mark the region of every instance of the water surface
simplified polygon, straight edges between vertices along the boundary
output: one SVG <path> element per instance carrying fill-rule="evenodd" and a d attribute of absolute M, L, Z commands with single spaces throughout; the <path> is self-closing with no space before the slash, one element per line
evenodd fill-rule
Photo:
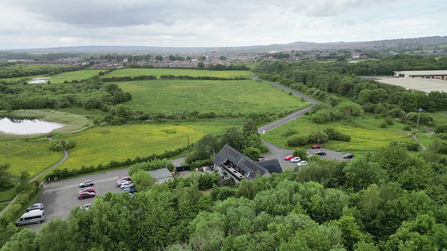
<path fill-rule="evenodd" d="M 6 117 L 4 118 L 0 118 L 0 132 L 8 134 L 24 135 L 31 134 L 37 134 L 48 133 L 54 130 L 65 126 L 65 125 L 52 122 L 48 122 L 35 119 L 24 119 L 10 118 Z"/>

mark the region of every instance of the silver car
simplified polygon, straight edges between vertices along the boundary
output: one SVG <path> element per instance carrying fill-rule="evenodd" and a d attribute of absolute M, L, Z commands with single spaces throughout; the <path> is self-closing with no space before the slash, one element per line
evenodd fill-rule
<path fill-rule="evenodd" d="M 130 188 L 134 186 L 132 182 L 128 181 L 128 182 L 121 184 L 121 189 L 128 188 Z"/>
<path fill-rule="evenodd" d="M 44 211 L 45 210 L 33 210 L 22 215 L 21 218 L 16 221 L 15 225 L 18 227 L 24 225 L 38 223 L 42 223 L 44 222 L 46 217 Z"/>

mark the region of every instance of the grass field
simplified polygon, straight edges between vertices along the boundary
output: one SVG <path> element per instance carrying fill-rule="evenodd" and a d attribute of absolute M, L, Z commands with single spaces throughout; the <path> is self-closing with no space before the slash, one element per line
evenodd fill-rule
<path fill-rule="evenodd" d="M 318 124 L 311 122 L 309 115 L 303 116 L 295 120 L 285 124 L 268 132 L 262 136 L 263 139 L 275 144 L 289 149 L 293 149 L 293 147 L 287 147 L 287 137 L 282 135 L 286 130 L 288 128 L 292 126 L 298 130 L 299 134 L 307 135 L 311 132 L 316 132 L 320 129 L 322 131 L 326 128 L 331 127 L 343 133 L 351 136 L 351 142 L 345 142 L 331 140 L 327 143 L 322 144 L 323 147 L 332 150 L 337 151 L 339 147 L 341 151 L 349 151 L 350 147 L 354 151 L 372 151 L 381 146 L 389 144 L 391 141 L 408 142 L 412 141 L 412 135 L 407 135 L 407 132 L 403 130 L 404 125 L 396 123 L 393 125 L 386 128 L 380 128 L 379 125 L 384 121 L 379 119 L 374 119 L 372 114 L 365 114 L 364 118 L 354 118 L 352 120 L 361 127 L 354 127 L 338 122 L 331 122 L 323 124 Z M 304 148 L 309 148 L 313 144 L 309 144 Z"/>
<path fill-rule="evenodd" d="M 204 135 L 210 133 L 218 133 L 226 128 L 231 127 L 229 123 L 211 122 L 194 122 L 196 123 L 164 124 L 130 125 L 97 127 L 88 130 L 81 133 L 70 136 L 77 141 L 77 146 L 73 149 L 69 150 L 70 157 L 57 168 L 79 169 L 83 166 L 96 166 L 99 164 L 107 164 L 112 160 L 123 161 L 129 158 L 133 159 L 138 156 L 142 157 L 162 153 L 166 150 L 173 150 L 177 148 L 188 146 L 188 134 L 190 143 L 195 142 Z"/>
<path fill-rule="evenodd" d="M 180 75 L 197 76 L 224 77 L 224 78 L 239 77 L 251 77 L 256 75 L 249 71 L 214 71 L 204 70 L 182 69 L 165 69 L 161 68 L 149 69 L 127 68 L 123 69 L 116 70 L 108 74 L 104 75 L 104 77 L 121 76 L 132 76 L 151 75 L 155 75 L 159 79 L 161 75 L 172 75 L 176 76 Z"/>
<path fill-rule="evenodd" d="M 147 69 L 127 68 L 124 69 L 118 69 L 110 73 L 103 76 L 103 77 L 122 76 L 132 76 L 151 75 L 155 75 L 158 79 L 162 75 L 178 75 L 201 76 L 223 77 L 227 78 L 236 77 L 251 77 L 256 75 L 249 71 L 212 71 L 204 70 L 182 69 Z M 104 69 L 102 70 L 85 70 L 70 72 L 66 72 L 56 75 L 50 77 L 52 78 L 48 79 L 52 83 L 62 83 L 65 81 L 80 80 L 89 78 L 97 75 L 101 71 L 105 71 Z M 32 78 L 43 77 L 46 75 L 37 75 L 35 76 L 31 76 L 2 79 L 8 81 L 16 81 L 24 79 L 28 79 L 29 82 Z"/>
<path fill-rule="evenodd" d="M 80 129 L 85 126 L 89 125 L 89 121 L 83 116 L 71 114 L 70 113 L 51 110 L 15 110 L 11 112 L 0 112 L 0 116 L 6 116 L 31 118 L 37 118 L 44 121 L 60 123 L 65 125 L 64 127 L 54 130 L 50 134 L 52 135 L 60 133 L 67 133 L 75 131 Z M 9 138 L 13 139 L 22 138 L 31 138 L 39 135 L 15 135 L 0 133 L 0 139 L 5 139 Z"/>
<path fill-rule="evenodd" d="M 60 161 L 64 156 L 63 152 L 57 152 L 49 150 L 48 145 L 48 140 L 28 140 L 30 141 L 22 140 L 0 140 L 0 163 L 10 163 L 10 167 L 8 171 L 12 177 L 18 178 L 21 172 L 27 170 L 32 178 L 33 177 Z"/>
<path fill-rule="evenodd" d="M 5 191 L 1 191 L 0 194 L 0 202 L 10 201 L 14 199 L 14 198 L 17 194 L 15 190 L 15 188 L 11 188 L 11 189 Z"/>
<path fill-rule="evenodd" d="M 74 66 L 64 65 L 30 65 L 14 64 L 16 65 L 12 65 L 3 67 L 0 68 L 0 72 L 2 70 L 16 70 L 14 69 L 20 70 L 18 69 L 25 70 L 34 70 L 45 69 L 49 69 L 65 67 L 72 67 Z"/>
<path fill-rule="evenodd" d="M 183 111 L 213 112 L 217 114 L 259 112 L 272 112 L 276 113 L 291 109 L 295 111 L 306 108 L 311 105 L 309 102 L 302 102 L 299 98 L 269 84 L 265 83 L 260 83 L 254 80 L 226 81 L 188 80 L 160 80 L 156 81 L 136 81 L 117 83 L 126 92 L 130 92 L 133 98 L 124 104 L 129 107 L 134 111 L 153 112 L 165 112 L 170 113 Z"/>
<path fill-rule="evenodd" d="M 9 205 L 7 204 L 0 204 L 0 211 L 1 211 Z"/>
<path fill-rule="evenodd" d="M 441 111 L 439 112 L 429 113 L 429 115 L 433 117 L 435 122 L 437 123 L 437 125 L 447 124 L 447 111 Z"/>

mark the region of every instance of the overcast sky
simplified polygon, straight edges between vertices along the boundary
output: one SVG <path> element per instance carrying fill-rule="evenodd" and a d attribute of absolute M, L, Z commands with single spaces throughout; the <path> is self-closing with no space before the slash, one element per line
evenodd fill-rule
<path fill-rule="evenodd" d="M 105 45 L 181 47 L 217 47 L 280 44 L 300 41 L 315 42 L 362 41 L 447 35 L 447 0 L 277 0 L 273 1 L 259 0 L 73 0 L 1 0 L 0 31 L 0 49 L 38 48 L 89 45 Z"/>

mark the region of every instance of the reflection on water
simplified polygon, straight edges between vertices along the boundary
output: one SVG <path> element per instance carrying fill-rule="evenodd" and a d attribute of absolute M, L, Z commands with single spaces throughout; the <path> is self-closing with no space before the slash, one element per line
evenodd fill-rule
<path fill-rule="evenodd" d="M 42 77 L 40 78 L 33 78 L 32 81 L 29 81 L 28 84 L 45 83 L 47 83 L 48 80 L 45 80 L 51 78 L 49 77 Z"/>
<path fill-rule="evenodd" d="M 24 119 L 10 118 L 6 117 L 4 118 L 0 118 L 0 132 L 11 134 L 23 135 L 32 134 L 36 134 L 47 133 L 59 128 L 63 127 L 66 125 L 56 123 L 43 121 L 36 119 Z"/>

